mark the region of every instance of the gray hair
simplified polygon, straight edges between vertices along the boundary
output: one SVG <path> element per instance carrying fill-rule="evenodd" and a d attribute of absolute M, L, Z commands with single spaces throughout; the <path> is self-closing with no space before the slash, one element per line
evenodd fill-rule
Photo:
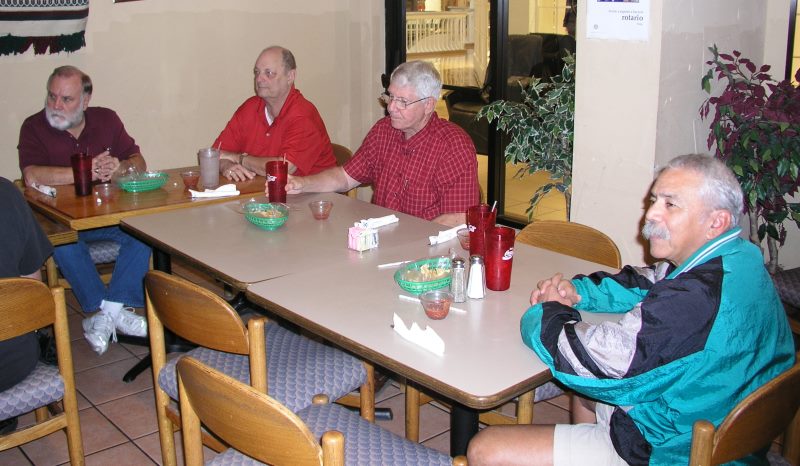
<path fill-rule="evenodd" d="M 700 194 L 704 199 L 707 206 L 712 210 L 726 209 L 731 215 L 731 227 L 738 225 L 742 213 L 744 209 L 743 194 L 740 184 L 730 169 L 719 159 L 704 154 L 688 154 L 675 157 L 657 172 L 659 176 L 665 169 L 683 169 L 690 170 L 703 175 L 704 181 Z"/>
<path fill-rule="evenodd" d="M 82 86 L 83 95 L 91 95 L 93 88 L 91 78 L 77 67 L 67 65 L 55 68 L 47 80 L 47 87 L 48 91 L 52 81 L 55 77 L 68 78 L 76 75 L 80 77 Z"/>
<path fill-rule="evenodd" d="M 429 62 L 416 60 L 404 63 L 399 65 L 391 74 L 391 82 L 401 87 L 411 86 L 415 91 L 419 99 L 431 97 L 435 100 L 439 99 L 442 87 L 442 83 L 440 75 L 433 65 Z"/>
<path fill-rule="evenodd" d="M 293 53 L 289 50 L 281 46 L 276 45 L 272 45 L 263 49 L 259 56 L 264 53 L 271 50 L 277 50 L 281 52 L 282 58 L 282 63 L 286 72 L 296 69 L 296 62 Z"/>

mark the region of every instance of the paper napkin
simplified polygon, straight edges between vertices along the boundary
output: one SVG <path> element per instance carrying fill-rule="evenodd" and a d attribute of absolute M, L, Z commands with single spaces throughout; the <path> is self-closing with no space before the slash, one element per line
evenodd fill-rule
<path fill-rule="evenodd" d="M 382 217 L 376 218 L 363 219 L 354 223 L 354 226 L 359 227 L 372 229 L 377 228 L 394 223 L 399 222 L 399 219 L 396 215 L 393 214 Z"/>
<path fill-rule="evenodd" d="M 235 196 L 240 194 L 236 187 L 236 185 L 231 183 L 220 186 L 215 189 L 206 189 L 202 192 L 193 190 L 189 190 L 193 198 L 215 198 L 220 197 Z"/>
<path fill-rule="evenodd" d="M 423 331 L 416 322 L 412 323 L 410 328 L 406 326 L 404 321 L 395 312 L 393 315 L 393 328 L 400 336 L 409 341 L 416 344 L 429 351 L 440 356 L 444 355 L 445 345 L 443 340 L 435 331 L 432 327 L 428 326 Z"/>
<path fill-rule="evenodd" d="M 50 186 L 34 183 L 30 186 L 34 189 L 46 195 L 51 197 L 55 197 L 56 195 L 56 188 Z"/>
<path fill-rule="evenodd" d="M 430 245 L 434 245 L 451 240 L 457 237 L 457 230 L 467 228 L 466 224 L 462 224 L 447 230 L 440 231 L 437 236 L 429 236 Z"/>

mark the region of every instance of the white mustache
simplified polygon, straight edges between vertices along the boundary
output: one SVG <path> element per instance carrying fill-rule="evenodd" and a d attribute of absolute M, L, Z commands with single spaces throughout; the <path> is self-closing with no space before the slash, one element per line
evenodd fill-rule
<path fill-rule="evenodd" d="M 647 221 L 643 227 L 641 232 L 644 238 L 648 240 L 652 238 L 666 240 L 670 240 L 670 232 L 666 227 L 657 225 L 654 221 Z"/>

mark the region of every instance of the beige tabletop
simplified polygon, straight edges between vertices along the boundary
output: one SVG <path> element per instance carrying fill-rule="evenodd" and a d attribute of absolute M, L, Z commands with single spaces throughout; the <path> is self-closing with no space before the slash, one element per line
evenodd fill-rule
<path fill-rule="evenodd" d="M 30 206 L 45 216 L 74 230 L 81 230 L 118 225 L 121 219 L 135 215 L 181 209 L 207 204 L 230 201 L 231 198 L 192 199 L 191 194 L 185 190 L 179 173 L 191 169 L 198 169 L 196 166 L 164 170 L 170 177 L 160 189 L 137 193 L 125 192 L 113 184 L 109 197 L 101 197 L 96 192 L 96 186 L 93 186 L 93 194 L 86 196 L 76 196 L 73 185 L 56 186 L 57 195 L 52 198 L 30 187 L 25 188 L 24 195 Z M 265 178 L 258 176 L 251 180 L 235 184 L 242 196 L 259 195 L 264 193 Z M 220 182 L 224 184 L 226 180 L 221 177 Z"/>
<path fill-rule="evenodd" d="M 366 257 L 359 261 L 340 264 L 253 284 L 247 290 L 247 298 L 359 355 L 471 408 L 486 409 L 497 406 L 549 380 L 551 376 L 549 370 L 521 340 L 519 328 L 520 318 L 528 308 L 530 294 L 537 281 L 559 271 L 570 275 L 609 269 L 600 265 L 526 245 L 516 244 L 510 289 L 502 292 L 487 291 L 486 298 L 452 305 L 465 309 L 465 313 L 452 312 L 442 321 L 429 320 L 419 304 L 402 301 L 397 296 L 405 293 L 393 280 L 394 269 L 378 269 L 377 264 L 445 253 L 453 245 L 460 254 L 467 255 L 454 240 L 435 248 L 409 244 L 382 249 L 380 256 Z M 445 341 L 445 355 L 439 356 L 400 337 L 391 327 L 394 312 L 409 325 L 414 321 L 423 327 L 429 324 Z M 609 315 L 587 315 L 592 322 L 607 319 Z"/>
<path fill-rule="evenodd" d="M 335 193 L 288 195 L 289 217 L 285 225 L 274 231 L 263 230 L 249 223 L 242 214 L 239 200 L 230 202 L 168 212 L 125 218 L 122 222 L 123 229 L 156 248 L 172 256 L 176 255 L 240 290 L 245 289 L 249 284 L 289 274 L 312 273 L 320 267 L 338 264 L 357 264 L 367 260 L 380 260 L 390 248 L 400 245 L 419 245 L 420 256 L 427 255 L 427 237 L 447 227 Z M 348 230 L 358 220 L 385 216 L 395 213 L 401 220 L 397 223 L 378 228 L 380 248 L 362 252 L 347 249 Z M 335 204 L 327 221 L 314 219 L 307 205 L 310 200 L 330 199 Z M 255 196 L 261 202 L 267 202 L 263 196 Z"/>

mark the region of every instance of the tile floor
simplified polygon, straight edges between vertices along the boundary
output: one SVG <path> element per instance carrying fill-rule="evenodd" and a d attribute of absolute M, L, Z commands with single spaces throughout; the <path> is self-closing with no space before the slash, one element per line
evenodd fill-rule
<path fill-rule="evenodd" d="M 123 374 L 148 352 L 144 347 L 113 343 L 103 356 L 96 355 L 89 347 L 82 336 L 81 323 L 83 316 L 72 294 L 67 292 L 69 319 L 82 433 L 87 465 L 105 465 L 112 464 L 116 466 L 161 464 L 160 449 L 154 405 L 152 371 L 146 371 L 130 383 L 121 382 Z M 47 437 L 7 451 L 0 452 L 0 464 L 6 466 L 29 465 L 53 465 L 68 464 L 68 458 L 65 435 L 60 431 Z M 420 438 L 424 444 L 445 452 L 449 450 L 449 416 L 443 408 L 429 403 L 421 408 Z M 394 415 L 393 421 L 377 421 L 380 425 L 403 436 L 404 398 L 396 382 L 392 381 L 376 394 L 376 406 L 391 408 Z M 536 405 L 536 421 L 543 423 L 567 422 L 566 399 L 562 398 Z M 203 285 L 219 289 L 217 285 L 178 263 L 174 265 L 174 272 Z M 32 423 L 34 417 L 30 414 L 20 418 L 20 426 Z M 180 447 L 180 432 L 176 434 L 176 444 Z M 214 453 L 207 449 L 207 457 L 212 457 Z"/>

